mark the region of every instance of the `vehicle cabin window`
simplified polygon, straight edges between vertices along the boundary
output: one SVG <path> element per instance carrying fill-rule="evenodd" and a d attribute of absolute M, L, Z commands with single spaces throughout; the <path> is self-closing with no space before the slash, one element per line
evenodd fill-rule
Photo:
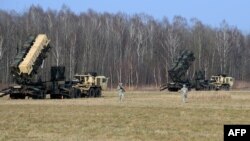
<path fill-rule="evenodd" d="M 97 83 L 99 86 L 101 81 L 100 78 L 97 78 Z"/>
<path fill-rule="evenodd" d="M 80 81 L 82 81 L 82 78 L 79 76 L 75 76 L 75 80 L 76 79 Z"/>
<path fill-rule="evenodd" d="M 218 78 L 216 77 L 212 78 L 216 81 L 218 81 Z"/>
<path fill-rule="evenodd" d="M 106 79 L 102 79 L 102 82 L 105 83 L 106 81 Z"/>
<path fill-rule="evenodd" d="M 78 80 L 80 80 L 78 76 L 73 77 Z"/>
<path fill-rule="evenodd" d="M 86 83 L 89 79 L 89 76 L 87 76 L 85 77 Z"/>
<path fill-rule="evenodd" d="M 229 81 L 229 79 L 226 79 L 226 83 L 230 82 Z"/>
<path fill-rule="evenodd" d="M 83 82 L 85 82 L 84 76 L 83 78 L 82 76 L 80 80 Z"/>

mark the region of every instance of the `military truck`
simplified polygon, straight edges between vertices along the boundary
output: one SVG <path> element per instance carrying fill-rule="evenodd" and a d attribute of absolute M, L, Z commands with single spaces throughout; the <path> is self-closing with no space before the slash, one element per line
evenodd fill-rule
<path fill-rule="evenodd" d="M 234 81 L 233 77 L 230 77 L 224 74 L 221 74 L 212 76 L 211 75 L 210 84 L 211 85 L 216 89 L 214 90 L 230 90 L 232 88 Z"/>
<path fill-rule="evenodd" d="M 230 77 L 224 74 L 214 75 L 209 78 L 211 79 L 206 80 L 205 77 L 205 72 L 203 71 L 197 71 L 195 74 L 195 83 L 194 88 L 197 90 L 230 90 L 232 87 L 234 83 L 234 78 L 232 77 Z"/>
<path fill-rule="evenodd" d="M 102 94 L 102 90 L 106 90 L 107 88 L 107 86 L 108 78 L 104 76 L 100 76 L 96 74 L 98 73 L 93 72 L 89 72 L 82 75 L 76 74 L 74 77 L 73 81 L 74 83 L 72 87 L 74 88 L 74 92 L 73 92 L 76 98 L 81 97 L 100 97 Z"/>

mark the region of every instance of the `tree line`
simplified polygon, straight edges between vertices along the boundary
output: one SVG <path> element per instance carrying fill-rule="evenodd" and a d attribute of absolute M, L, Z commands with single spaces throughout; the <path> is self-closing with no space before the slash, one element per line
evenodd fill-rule
<path fill-rule="evenodd" d="M 180 16 L 175 16 L 171 22 L 165 17 L 161 20 L 157 20 L 150 16 L 145 14 L 128 15 L 123 13 L 110 14 L 112 13 L 99 13 L 92 10 L 76 14 L 64 5 L 59 11 L 49 9 L 45 11 L 40 6 L 31 6 L 26 12 L 22 13 L 0 11 L 0 77 L 1 83 L 13 83 L 10 73 L 10 67 L 17 52 L 29 35 L 35 35 L 41 33 L 45 33 L 51 41 L 50 44 L 52 48 L 39 73 L 45 81 L 50 79 L 50 66 L 62 65 L 66 67 L 66 75 L 67 79 L 71 79 L 76 73 L 80 74 L 89 71 L 94 71 L 109 77 L 109 84 L 112 88 L 120 81 L 124 83 L 129 87 L 135 87 L 149 85 L 158 87 L 163 83 L 170 81 L 167 72 L 182 50 L 187 49 L 193 51 L 196 58 L 192 66 L 187 73 L 190 78 L 193 78 L 196 70 L 204 70 L 207 78 L 214 74 L 224 73 L 233 76 L 236 80 L 250 81 L 250 47 L 250 34 L 244 34 L 235 26 L 231 26 L 224 19 L 221 23 L 219 27 L 212 27 L 195 18 L 188 20 Z"/>

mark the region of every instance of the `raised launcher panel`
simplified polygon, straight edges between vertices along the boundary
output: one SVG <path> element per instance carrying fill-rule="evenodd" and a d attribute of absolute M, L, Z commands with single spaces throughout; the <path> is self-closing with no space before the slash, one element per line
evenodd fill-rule
<path fill-rule="evenodd" d="M 12 69 L 12 71 L 17 72 L 19 72 L 19 67 L 18 69 L 19 64 L 23 61 L 23 59 L 26 55 L 33 44 L 33 43 L 35 40 L 35 36 L 29 36 L 27 40 L 25 42 L 22 47 L 18 49 L 18 54 L 15 56 L 14 61 L 11 65 Z"/>
<path fill-rule="evenodd" d="M 37 59 L 42 52 L 43 49 L 49 48 L 48 43 L 49 45 L 50 40 L 48 40 L 47 36 L 44 34 L 39 34 L 34 41 L 34 42 L 29 51 L 26 55 L 23 60 L 19 65 L 18 68 L 19 66 L 19 73 L 22 74 L 26 74 L 30 75 L 31 71 L 32 73 L 33 67 L 34 65 L 37 60 Z"/>

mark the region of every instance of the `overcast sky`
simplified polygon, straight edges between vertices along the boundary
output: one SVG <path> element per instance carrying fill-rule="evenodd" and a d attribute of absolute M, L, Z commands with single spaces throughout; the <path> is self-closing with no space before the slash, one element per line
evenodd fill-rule
<path fill-rule="evenodd" d="M 229 23 L 227 24 L 237 26 L 241 30 L 246 33 L 250 33 L 250 0 L 1 0 L 0 5 L 0 10 L 14 10 L 18 12 L 22 12 L 26 11 L 32 5 L 39 5 L 45 9 L 51 8 L 50 9 L 60 10 L 63 4 L 67 5 L 71 10 L 77 13 L 84 12 L 88 10 L 88 9 L 92 9 L 98 12 L 108 12 L 113 13 L 122 12 L 127 14 L 132 15 L 136 13 L 145 13 L 152 16 L 156 19 L 161 20 L 165 16 L 171 21 L 174 15 L 176 15 L 184 17 L 188 20 L 195 17 L 202 21 L 203 23 L 217 28 L 224 19 Z"/>

